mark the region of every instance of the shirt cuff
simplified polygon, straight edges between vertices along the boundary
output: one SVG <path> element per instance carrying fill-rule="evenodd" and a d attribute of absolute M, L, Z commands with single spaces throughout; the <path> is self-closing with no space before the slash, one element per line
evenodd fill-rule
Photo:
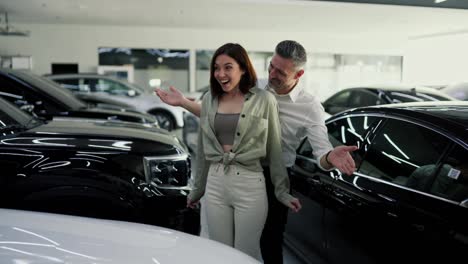
<path fill-rule="evenodd" d="M 327 155 L 331 150 L 332 152 L 332 149 L 330 149 L 330 150 L 319 156 L 316 161 L 319 168 L 324 171 L 331 171 L 335 169 L 335 168 L 333 165 L 330 169 L 326 169 L 321 166 L 321 162 L 320 162 L 323 156 L 324 159 L 326 154 Z M 331 163 L 330 165 L 332 165 Z"/>

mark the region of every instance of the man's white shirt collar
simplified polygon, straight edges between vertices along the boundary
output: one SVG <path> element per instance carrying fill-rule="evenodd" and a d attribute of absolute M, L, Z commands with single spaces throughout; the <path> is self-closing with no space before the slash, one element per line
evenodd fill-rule
<path fill-rule="evenodd" d="M 287 94 L 277 94 L 274 88 L 270 87 L 267 83 L 266 88 L 266 89 L 273 93 L 276 97 L 288 97 L 292 102 L 296 102 L 296 101 L 300 94 L 303 90 L 303 86 L 300 84 L 303 83 L 299 81 L 293 89 Z"/>

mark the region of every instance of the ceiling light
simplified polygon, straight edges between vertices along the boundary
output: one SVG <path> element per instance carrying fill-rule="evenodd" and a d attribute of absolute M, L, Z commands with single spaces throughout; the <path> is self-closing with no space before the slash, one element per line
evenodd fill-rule
<path fill-rule="evenodd" d="M 5 22 L 5 27 L 0 27 L 0 35 L 3 36 L 29 36 L 29 31 L 23 31 L 17 30 L 9 25 L 8 17 L 8 13 L 6 13 L 4 14 Z"/>
<path fill-rule="evenodd" d="M 436 0 L 433 2 L 437 4 L 440 3 L 447 1 L 448 0 Z"/>

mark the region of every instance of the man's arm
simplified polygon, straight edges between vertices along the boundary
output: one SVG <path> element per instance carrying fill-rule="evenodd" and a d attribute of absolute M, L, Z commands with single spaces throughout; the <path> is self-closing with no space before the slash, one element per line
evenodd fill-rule
<path fill-rule="evenodd" d="M 314 155 L 317 159 L 321 168 L 325 170 L 330 170 L 335 168 L 346 174 L 350 175 L 356 170 L 354 161 L 350 153 L 351 152 L 357 150 L 357 146 L 338 146 L 334 148 L 329 141 L 327 128 L 325 124 L 324 113 L 323 107 L 317 99 L 312 99 L 310 106 L 310 112 L 306 115 L 308 119 L 307 122 L 306 135 L 314 151 Z"/>
<path fill-rule="evenodd" d="M 180 91 L 175 88 L 171 86 L 169 91 L 165 91 L 159 88 L 158 87 L 155 91 L 156 95 L 159 96 L 162 101 L 167 104 L 174 106 L 178 106 L 182 107 L 193 114 L 199 117 L 200 117 L 201 108 L 201 104 L 197 102 L 187 99 Z"/>

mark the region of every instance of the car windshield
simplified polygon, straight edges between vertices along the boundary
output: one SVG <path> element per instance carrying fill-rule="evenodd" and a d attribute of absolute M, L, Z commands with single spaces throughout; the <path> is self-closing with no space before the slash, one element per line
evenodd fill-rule
<path fill-rule="evenodd" d="M 43 123 L 41 120 L 26 113 L 26 112 L 21 110 L 16 106 L 5 100 L 0 97 L 0 128 L 4 127 L 17 126 L 19 127 L 30 128 Z"/>
<path fill-rule="evenodd" d="M 439 95 L 428 93 L 416 91 L 417 92 L 407 91 L 391 91 L 388 93 L 393 103 L 417 102 L 430 101 L 448 101 L 451 100 L 447 98 Z"/>
<path fill-rule="evenodd" d="M 135 90 L 139 92 L 140 93 L 144 93 L 145 91 L 145 89 L 134 83 L 126 82 L 124 82 L 126 86 L 130 87 L 130 88 Z"/>
<path fill-rule="evenodd" d="M 71 92 L 52 81 L 44 77 L 25 71 L 16 71 L 14 72 L 9 72 L 9 74 L 26 82 L 36 87 L 55 99 L 57 103 L 64 104 L 69 108 L 74 109 L 78 109 L 87 108 L 86 104 L 81 101 L 74 96 Z"/>

